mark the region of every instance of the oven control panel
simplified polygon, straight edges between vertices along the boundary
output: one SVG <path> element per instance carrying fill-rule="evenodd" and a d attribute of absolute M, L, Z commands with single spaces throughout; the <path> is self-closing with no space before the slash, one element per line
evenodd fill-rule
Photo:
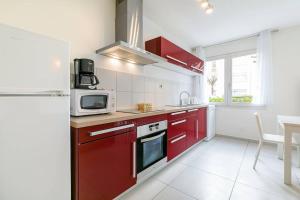
<path fill-rule="evenodd" d="M 144 125 L 142 126 L 138 126 L 137 129 L 137 136 L 138 138 L 141 137 L 157 132 L 164 130 L 168 129 L 167 128 L 167 120 L 163 120 L 163 121 L 156 122 L 149 124 Z"/>

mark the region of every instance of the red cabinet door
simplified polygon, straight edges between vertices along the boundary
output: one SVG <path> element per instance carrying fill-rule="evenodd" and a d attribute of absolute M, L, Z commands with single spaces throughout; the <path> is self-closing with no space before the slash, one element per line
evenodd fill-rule
<path fill-rule="evenodd" d="M 185 68 L 188 68 L 188 59 L 189 53 L 176 45 L 168 40 L 162 37 L 161 38 L 161 56 L 167 59 L 168 61 L 168 62 L 181 66 Z"/>
<path fill-rule="evenodd" d="M 124 133 L 86 143 L 80 144 L 78 151 L 79 155 L 78 164 L 78 177 L 79 181 L 78 190 L 78 200 L 110 200 L 117 196 L 132 186 L 136 183 L 136 179 L 134 176 L 134 168 L 133 163 L 135 146 L 136 132 L 132 131 Z"/>
<path fill-rule="evenodd" d="M 192 113 L 194 114 L 191 113 L 187 118 L 186 128 L 187 132 L 187 148 L 191 147 L 191 146 L 197 142 L 197 134 L 196 129 L 197 123 L 196 125 L 197 121 L 196 119 L 197 117 L 197 112 Z"/>
<path fill-rule="evenodd" d="M 202 67 L 204 63 L 201 59 L 181 48 L 175 44 L 168 40 L 163 37 L 159 37 L 151 40 L 146 41 L 145 44 L 145 49 L 150 52 L 167 59 L 169 63 L 170 63 L 183 67 L 187 69 L 198 73 L 202 73 L 203 71 Z"/>
<path fill-rule="evenodd" d="M 197 126 L 198 132 L 198 140 L 201 140 L 205 138 L 207 134 L 206 131 L 207 133 L 207 108 L 200 108 L 198 112 L 198 128 Z"/>
<path fill-rule="evenodd" d="M 182 132 L 182 134 L 180 134 L 173 138 L 168 140 L 167 147 L 167 155 L 168 161 L 172 160 L 174 158 L 179 155 L 187 149 L 187 134 L 186 132 Z"/>

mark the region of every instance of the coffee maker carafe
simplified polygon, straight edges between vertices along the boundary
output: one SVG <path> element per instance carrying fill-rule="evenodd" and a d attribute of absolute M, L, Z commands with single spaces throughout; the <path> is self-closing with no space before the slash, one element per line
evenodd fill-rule
<path fill-rule="evenodd" d="M 89 59 L 74 59 L 75 77 L 75 88 L 86 89 L 96 89 L 96 85 L 100 84 L 98 79 L 94 74 L 94 61 Z"/>

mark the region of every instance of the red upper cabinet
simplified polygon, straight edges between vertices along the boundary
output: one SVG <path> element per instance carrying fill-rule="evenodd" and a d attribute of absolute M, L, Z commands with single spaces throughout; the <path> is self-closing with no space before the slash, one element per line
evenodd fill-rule
<path fill-rule="evenodd" d="M 168 40 L 162 37 L 159 37 L 148 41 L 146 41 L 145 46 L 146 50 L 150 52 L 160 56 L 167 59 L 170 63 L 180 66 L 192 71 L 199 73 L 203 72 L 202 71 L 201 69 L 204 63 L 202 60 L 190 53 L 181 48 Z"/>

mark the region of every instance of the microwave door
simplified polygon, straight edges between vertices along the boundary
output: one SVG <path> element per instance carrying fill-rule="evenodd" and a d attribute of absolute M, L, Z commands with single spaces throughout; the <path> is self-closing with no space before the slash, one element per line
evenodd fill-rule
<path fill-rule="evenodd" d="M 85 96 L 81 96 L 80 105 L 81 109 L 88 110 L 98 110 L 107 109 L 108 97 L 107 95 L 83 95 Z"/>

